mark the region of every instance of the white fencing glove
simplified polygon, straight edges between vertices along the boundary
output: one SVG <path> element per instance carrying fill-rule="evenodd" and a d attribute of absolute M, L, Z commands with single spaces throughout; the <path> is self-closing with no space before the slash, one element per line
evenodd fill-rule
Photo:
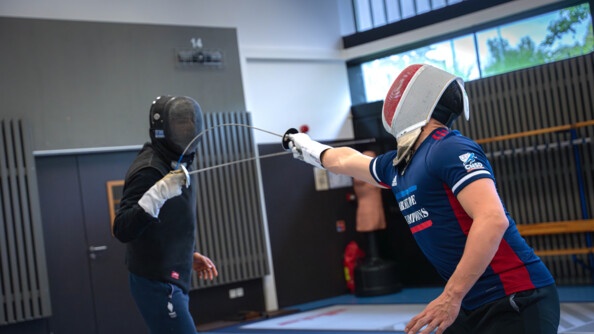
<path fill-rule="evenodd" d="M 285 135 L 283 145 L 287 150 L 291 150 L 294 158 L 301 160 L 319 168 L 324 169 L 324 168 L 321 162 L 321 154 L 326 150 L 332 148 L 331 146 L 325 145 L 313 140 L 305 133 L 290 133 L 290 129 Z"/>
<path fill-rule="evenodd" d="M 158 217 L 161 208 L 167 200 L 176 196 L 181 195 L 183 186 L 189 187 L 190 183 L 190 177 L 185 167 L 182 164 L 180 169 L 170 172 L 157 182 L 148 190 L 143 195 L 138 202 L 139 206 L 143 208 L 145 212 L 156 218 Z"/>

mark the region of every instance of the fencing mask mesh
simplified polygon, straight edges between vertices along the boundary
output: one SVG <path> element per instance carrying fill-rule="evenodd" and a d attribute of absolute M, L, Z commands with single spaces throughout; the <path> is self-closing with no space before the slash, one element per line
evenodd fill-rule
<path fill-rule="evenodd" d="M 175 160 L 185 151 L 189 154 L 193 153 L 200 140 L 192 141 L 203 129 L 203 117 L 201 109 L 199 105 L 194 99 L 184 96 L 174 96 L 167 95 L 160 96 L 153 102 L 150 112 L 150 134 L 152 143 L 161 151 L 169 157 L 172 153 Z M 192 142 L 191 147 L 187 146 Z"/>

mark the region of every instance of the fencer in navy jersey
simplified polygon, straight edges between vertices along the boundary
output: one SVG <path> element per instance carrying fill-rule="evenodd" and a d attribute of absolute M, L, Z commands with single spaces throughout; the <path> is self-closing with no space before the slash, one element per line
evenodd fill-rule
<path fill-rule="evenodd" d="M 378 186 L 391 189 L 414 238 L 422 251 L 446 282 L 443 292 L 407 323 L 405 333 L 557 333 L 560 311 L 558 295 L 554 279 L 545 265 L 520 235 L 513 219 L 507 211 L 498 194 L 492 167 L 479 144 L 449 128 L 458 117 L 469 118 L 469 107 L 463 81 L 450 73 L 429 65 L 417 64 L 405 68 L 395 80 L 384 101 L 382 118 L 385 129 L 395 137 L 398 149 L 370 158 L 348 147 L 333 148 L 315 141 L 303 133 L 286 133 L 283 145 L 291 150 L 296 158 L 338 174 L 348 175 Z"/>
<path fill-rule="evenodd" d="M 121 202 L 113 224 L 113 235 L 126 244 L 126 262 L 129 272 L 129 282 L 132 295 L 151 333 L 195 333 L 196 329 L 193 318 L 189 311 L 189 292 L 192 268 L 198 273 L 199 277 L 213 280 L 218 274 L 216 267 L 209 258 L 196 251 L 196 192 L 187 171 L 191 168 L 198 142 L 195 138 L 203 129 L 202 111 L 198 103 L 190 97 L 163 95 L 153 101 L 149 113 L 149 126 L 150 142 L 145 143 L 127 171 Z"/>

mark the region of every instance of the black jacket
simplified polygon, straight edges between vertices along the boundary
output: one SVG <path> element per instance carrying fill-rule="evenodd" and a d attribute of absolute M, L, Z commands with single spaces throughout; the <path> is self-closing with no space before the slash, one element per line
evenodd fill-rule
<path fill-rule="evenodd" d="M 163 158 L 147 142 L 142 149 L 130 167 L 126 176 L 121 202 L 114 221 L 113 232 L 116 237 L 127 245 L 126 262 L 129 271 L 137 275 L 150 279 L 173 283 L 181 287 L 185 292 L 189 290 L 196 236 L 196 203 L 193 185 L 188 188 L 183 188 L 182 195 L 167 200 L 161 209 L 157 219 L 148 214 L 138 205 L 138 201 L 146 191 L 165 175 L 173 169 L 170 161 Z"/>

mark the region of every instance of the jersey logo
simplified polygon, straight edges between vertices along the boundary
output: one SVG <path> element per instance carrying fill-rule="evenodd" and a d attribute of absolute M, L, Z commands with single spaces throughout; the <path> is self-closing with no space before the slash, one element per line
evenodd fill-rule
<path fill-rule="evenodd" d="M 480 162 L 476 162 L 476 157 L 474 153 L 469 153 L 471 152 L 460 155 L 459 158 L 462 162 L 466 170 L 469 171 L 477 169 L 483 169 L 484 167 L 482 163 Z"/>
<path fill-rule="evenodd" d="M 392 187 L 396 187 L 397 185 L 397 175 L 395 175 L 392 181 L 391 185 Z"/>

